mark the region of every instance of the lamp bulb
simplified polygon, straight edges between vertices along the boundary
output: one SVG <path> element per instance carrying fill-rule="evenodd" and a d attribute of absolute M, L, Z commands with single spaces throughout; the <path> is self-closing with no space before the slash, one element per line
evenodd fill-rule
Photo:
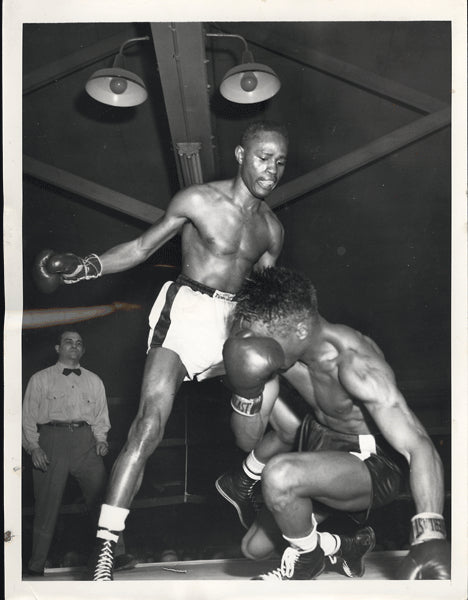
<path fill-rule="evenodd" d="M 116 94 L 123 94 L 126 90 L 128 86 L 126 79 L 119 77 L 113 77 L 110 82 L 109 85 L 111 91 Z"/>
<path fill-rule="evenodd" d="M 252 72 L 246 72 L 242 77 L 240 83 L 242 89 L 247 92 L 253 91 L 257 87 L 258 81 L 254 73 Z"/>

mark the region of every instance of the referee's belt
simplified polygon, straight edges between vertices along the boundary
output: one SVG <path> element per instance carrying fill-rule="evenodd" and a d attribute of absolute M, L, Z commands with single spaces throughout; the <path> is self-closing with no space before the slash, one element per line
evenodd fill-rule
<path fill-rule="evenodd" d="M 50 422 L 38 425 L 43 428 L 45 426 L 50 427 L 54 427 L 67 428 L 71 430 L 82 427 L 89 424 L 85 421 L 50 421 Z"/>

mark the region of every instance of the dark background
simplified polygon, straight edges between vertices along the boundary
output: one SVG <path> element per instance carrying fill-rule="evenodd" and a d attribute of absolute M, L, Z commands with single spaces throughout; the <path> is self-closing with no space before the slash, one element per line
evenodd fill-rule
<path fill-rule="evenodd" d="M 278 208 L 276 213 L 285 227 L 285 245 L 279 263 L 307 274 L 318 288 L 320 312 L 330 321 L 345 323 L 370 336 L 382 347 L 408 403 L 429 430 L 443 459 L 447 475 L 447 498 L 450 492 L 451 346 L 450 342 L 451 236 L 451 130 L 448 126 Z M 210 107 L 215 147 L 216 179 L 235 176 L 234 148 L 244 127 L 252 120 L 265 117 L 286 123 L 290 136 L 290 153 L 283 184 L 422 117 L 424 113 L 306 65 L 299 53 L 294 60 L 275 50 L 275 39 L 290 45 L 291 53 L 304 46 L 450 103 L 451 89 L 451 23 L 437 22 L 217 23 L 224 30 L 246 36 L 256 61 L 271 65 L 282 81 L 281 91 L 272 100 L 254 105 L 235 105 L 221 98 L 217 88 L 224 72 L 240 59 L 241 47 L 232 41 L 207 43 L 207 69 L 212 86 Z M 141 308 L 77 323 L 87 346 L 83 364 L 101 376 L 106 386 L 112 423 L 110 467 L 123 442 L 137 405 L 146 348 L 147 314 L 163 282 L 178 275 L 180 257 L 179 240 L 174 239 L 141 266 L 124 273 L 61 288 L 51 296 L 39 293 L 30 279 L 34 257 L 45 247 L 79 254 L 98 253 L 140 234 L 147 224 L 25 175 L 23 183 L 23 222 L 24 310 L 108 305 L 116 301 L 138 304 Z M 110 59 L 86 66 L 23 96 L 23 153 L 164 210 L 179 187 L 154 47 L 146 41 L 129 49 L 127 65 L 144 78 L 150 96 L 144 105 L 124 110 L 100 104 L 86 95 L 83 85 L 94 70 L 110 66 Z M 176 546 L 180 555 L 220 550 L 235 556 L 242 531 L 230 511 L 216 496 L 212 481 L 239 456 L 229 429 L 229 397 L 221 381 L 215 380 L 200 384 L 184 384 L 166 432 L 167 445 L 158 449 L 150 462 L 138 500 L 173 498 L 167 504 L 134 510 L 128 520 L 127 544 L 133 552 L 158 557 L 161 549 Z M 23 42 L 23 64 L 25 76 L 93 43 L 121 33 L 122 40 L 151 33 L 146 23 L 25 24 Z M 56 326 L 23 330 L 23 385 L 35 371 L 54 363 Z M 376 518 L 381 547 L 403 547 L 412 502 L 403 499 Z M 79 491 L 70 483 L 52 560 L 59 563 L 65 549 L 74 549 L 68 533 L 83 522 L 81 513 L 67 513 L 66 507 L 81 505 Z M 26 457 L 23 487 L 25 553 L 31 520 L 32 497 L 29 462 Z M 388 526 L 395 514 L 401 531 Z M 155 523 L 149 535 L 148 523 Z"/>

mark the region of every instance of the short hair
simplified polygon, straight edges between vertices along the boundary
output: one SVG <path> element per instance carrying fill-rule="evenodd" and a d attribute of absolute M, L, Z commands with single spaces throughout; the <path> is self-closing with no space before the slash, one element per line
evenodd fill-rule
<path fill-rule="evenodd" d="M 263 132 L 275 132 L 281 135 L 285 140 L 288 145 L 289 143 L 289 137 L 288 132 L 285 126 L 274 121 L 266 120 L 252 122 L 245 130 L 242 135 L 240 143 L 242 147 L 246 148 L 253 139 Z"/>
<path fill-rule="evenodd" d="M 62 341 L 62 338 L 65 333 L 75 333 L 79 335 L 83 341 L 83 338 L 81 334 L 76 328 L 72 327 L 62 327 L 56 336 L 56 345 L 60 345 Z M 84 345 L 84 340 L 83 343 Z"/>
<path fill-rule="evenodd" d="M 235 319 L 244 319 L 249 322 L 260 322 L 264 324 L 269 332 L 275 332 L 281 335 L 286 335 L 294 325 L 308 318 L 316 319 L 318 315 L 318 307 L 316 290 L 312 283 L 302 275 L 289 269 L 281 267 L 268 267 L 261 270 L 254 272 L 245 281 L 236 298 Z"/>

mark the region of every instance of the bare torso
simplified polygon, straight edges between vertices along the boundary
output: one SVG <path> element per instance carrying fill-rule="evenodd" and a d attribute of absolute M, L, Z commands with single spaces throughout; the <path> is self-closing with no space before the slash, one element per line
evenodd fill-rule
<path fill-rule="evenodd" d="M 373 421 L 367 415 L 362 403 L 348 393 L 340 379 L 340 366 L 349 350 L 369 356 L 375 356 L 379 361 L 383 356 L 380 350 L 373 341 L 356 331 L 344 326 L 327 324 L 324 333 L 316 347 L 304 357 L 303 361 L 298 361 L 290 368 L 283 375 L 293 386 L 313 409 L 318 422 L 336 431 L 344 433 L 361 434 L 374 433 Z"/>
<path fill-rule="evenodd" d="M 199 189 L 199 193 L 194 192 L 193 209 L 188 209 L 189 219 L 185 224 L 182 231 L 182 273 L 201 283 L 226 292 L 236 292 L 253 267 L 276 243 L 280 226 L 277 219 L 269 207 L 262 201 L 256 199 L 249 207 L 233 201 L 232 180 L 203 185 Z"/>

